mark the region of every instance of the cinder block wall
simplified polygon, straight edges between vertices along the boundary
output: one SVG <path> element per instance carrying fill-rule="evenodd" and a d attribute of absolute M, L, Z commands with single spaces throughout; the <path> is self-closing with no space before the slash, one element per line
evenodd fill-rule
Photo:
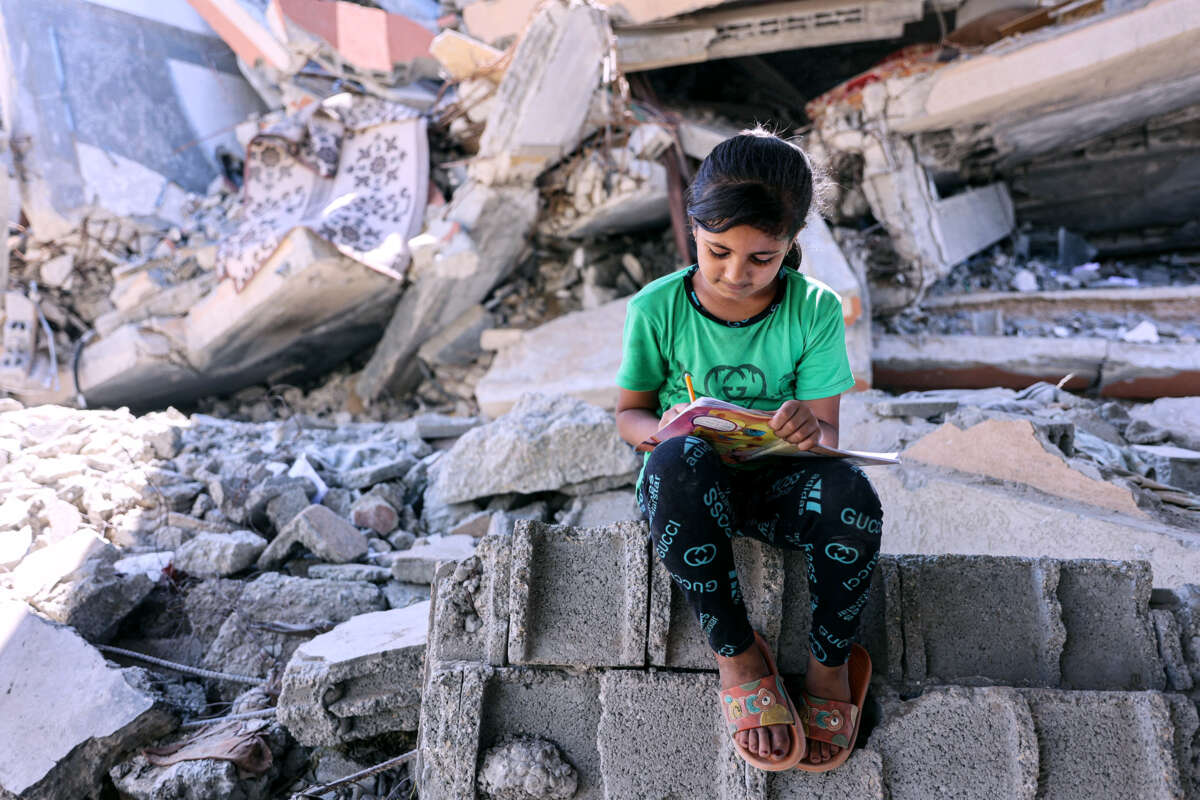
<path fill-rule="evenodd" d="M 825 776 L 793 771 L 771 775 L 746 767 L 732 750 L 715 698 L 715 664 L 686 603 L 652 553 L 643 522 L 582 529 L 521 521 L 512 535 L 485 537 L 469 570 L 445 563 L 435 577 L 420 730 L 419 782 L 423 800 L 476 798 L 478 770 L 488 750 L 511 736 L 533 736 L 553 743 L 578 774 L 578 800 L 672 800 L 679 798 L 778 800 L 952 796 L 1010 798 L 1200 798 L 1195 678 L 1200 678 L 1200 593 L 1157 592 L 1151 609 L 1151 571 L 1146 563 L 950 555 L 881 557 L 857 637 L 872 654 L 875 673 L 856 753 L 844 767 Z M 734 550 L 752 622 L 772 644 L 790 686 L 802 685 L 809 609 L 803 557 L 739 539 Z"/>

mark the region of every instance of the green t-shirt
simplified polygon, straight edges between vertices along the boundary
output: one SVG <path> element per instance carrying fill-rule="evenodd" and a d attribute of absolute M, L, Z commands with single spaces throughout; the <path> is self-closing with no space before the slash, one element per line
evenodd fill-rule
<path fill-rule="evenodd" d="M 759 410 L 773 410 L 789 399 L 808 400 L 834 396 L 852 388 L 855 382 L 847 358 L 841 300 L 833 290 L 815 279 L 789 269 L 781 270 L 783 280 L 770 307 L 754 317 L 738 323 L 723 322 L 704 310 L 691 287 L 695 266 L 663 277 L 647 285 L 629 301 L 624 329 L 622 362 L 617 375 L 617 386 L 633 391 L 658 391 L 660 414 L 672 405 L 689 400 L 683 373 L 691 373 L 697 395 L 709 396 Z"/>

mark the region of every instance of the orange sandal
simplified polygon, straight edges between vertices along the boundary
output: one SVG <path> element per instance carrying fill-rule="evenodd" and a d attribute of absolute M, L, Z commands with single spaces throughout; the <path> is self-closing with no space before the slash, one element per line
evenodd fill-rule
<path fill-rule="evenodd" d="M 828 761 L 818 764 L 803 762 L 797 764 L 798 769 L 811 772 L 825 772 L 842 765 L 850 756 L 854 748 L 863 706 L 872 671 L 871 659 L 866 650 L 857 644 L 852 644 L 848 661 L 849 682 L 852 702 L 834 701 L 816 697 L 806 692 L 802 693 L 801 719 L 806 728 L 808 739 L 815 742 L 825 742 L 840 748 L 839 752 Z"/>
<path fill-rule="evenodd" d="M 742 759 L 756 768 L 767 771 L 781 771 L 794 768 L 807 753 L 806 738 L 797 723 L 801 718 L 786 691 L 768 647 L 757 631 L 754 640 L 771 674 L 757 680 L 737 686 L 722 688 L 719 693 L 722 710 L 731 738 L 741 731 L 777 724 L 788 724 L 791 736 L 791 745 L 787 753 L 778 761 L 764 759 L 748 751 L 735 740 L 734 745 Z"/>

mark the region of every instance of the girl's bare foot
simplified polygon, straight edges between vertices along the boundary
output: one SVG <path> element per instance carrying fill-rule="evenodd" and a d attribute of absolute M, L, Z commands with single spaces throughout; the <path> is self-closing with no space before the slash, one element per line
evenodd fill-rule
<path fill-rule="evenodd" d="M 787 725 L 777 724 L 745 731 L 739 731 L 735 736 L 735 741 L 748 751 L 768 760 L 777 761 L 783 758 L 788 752 L 791 746 L 791 736 Z M 722 688 L 747 683 L 768 676 L 770 672 L 757 647 L 752 646 L 741 654 L 728 658 L 716 655 Z"/>
<path fill-rule="evenodd" d="M 852 698 L 848 680 L 848 663 L 837 667 L 828 667 L 823 665 L 810 653 L 806 679 L 806 690 L 810 694 L 823 699 L 850 702 Z M 810 739 L 808 743 L 808 750 L 805 760 L 814 765 L 828 761 L 839 752 L 841 748 L 824 742 L 815 741 Z"/>

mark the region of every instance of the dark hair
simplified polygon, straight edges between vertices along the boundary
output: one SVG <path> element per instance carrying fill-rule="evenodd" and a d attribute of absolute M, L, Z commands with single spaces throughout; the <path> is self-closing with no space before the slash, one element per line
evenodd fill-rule
<path fill-rule="evenodd" d="M 718 144 L 703 161 L 687 193 L 687 212 L 693 223 L 710 232 L 718 233 L 743 224 L 752 226 L 775 238 L 793 238 L 803 226 L 813 200 L 814 177 L 810 161 L 801 148 L 760 127 L 736 135 Z M 789 252 L 787 261 L 792 261 L 793 252 Z M 798 266 L 798 258 L 788 266 Z"/>

